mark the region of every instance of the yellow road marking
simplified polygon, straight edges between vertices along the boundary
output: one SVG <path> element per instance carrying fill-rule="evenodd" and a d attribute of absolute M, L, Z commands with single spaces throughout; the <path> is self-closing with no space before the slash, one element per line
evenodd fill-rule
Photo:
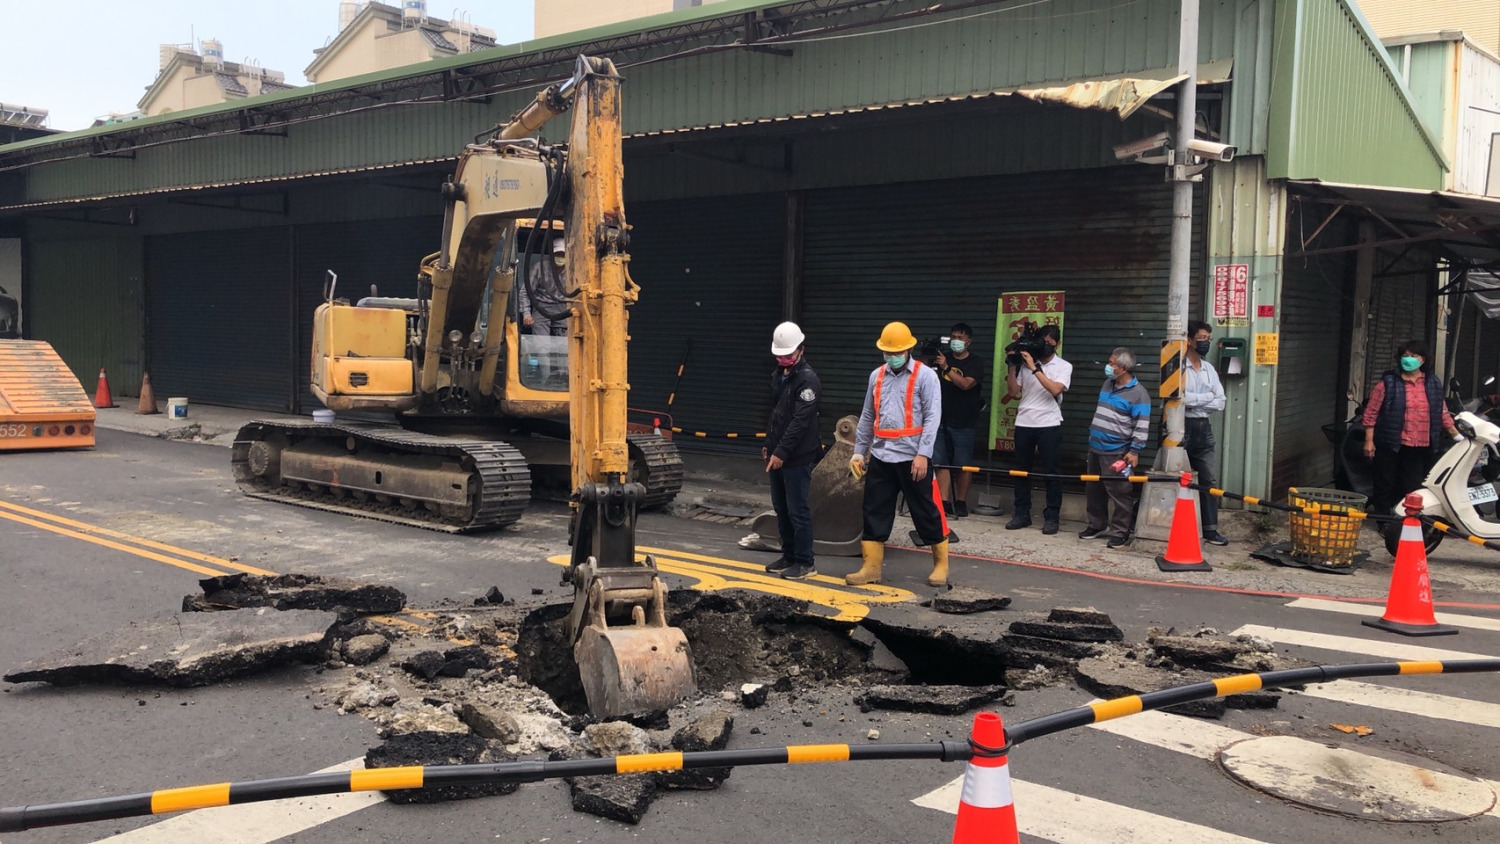
<path fill-rule="evenodd" d="M 735 588 L 757 591 L 805 601 L 834 611 L 833 620 L 855 623 L 869 614 L 869 604 L 903 602 L 916 598 L 915 594 L 904 589 L 876 584 L 857 587 L 849 587 L 839 578 L 818 575 L 805 581 L 788 580 L 764 572 L 764 566 L 744 561 L 643 546 L 637 548 L 637 560 L 642 561 L 648 553 L 654 558 L 660 570 L 697 580 L 693 587 L 696 591 L 714 591 Z M 547 559 L 551 563 L 565 566 L 570 563 L 569 555 L 557 555 Z"/>
<path fill-rule="evenodd" d="M 62 527 L 0 511 L 0 517 L 19 523 L 28 525 L 59 534 L 167 564 L 200 574 L 211 576 L 223 576 L 229 572 L 213 569 L 118 543 Z"/>
<path fill-rule="evenodd" d="M 98 535 L 173 554 L 181 557 L 252 574 L 272 576 L 274 572 L 185 549 L 102 527 L 78 521 L 61 516 L 27 508 L 8 502 L 0 501 L 0 508 L 73 528 L 82 533 Z M 216 576 L 225 573 L 216 571 L 210 573 Z"/>

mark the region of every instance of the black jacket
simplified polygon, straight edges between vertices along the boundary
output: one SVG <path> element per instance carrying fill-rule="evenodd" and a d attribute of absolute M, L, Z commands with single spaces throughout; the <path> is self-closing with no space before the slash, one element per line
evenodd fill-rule
<path fill-rule="evenodd" d="M 766 448 L 769 454 L 780 457 L 786 466 L 796 466 L 814 462 L 818 459 L 821 446 L 818 427 L 818 409 L 821 397 L 821 386 L 819 378 L 804 358 L 799 361 L 788 376 L 783 379 L 781 366 L 777 366 L 772 375 L 772 408 L 767 428 Z"/>

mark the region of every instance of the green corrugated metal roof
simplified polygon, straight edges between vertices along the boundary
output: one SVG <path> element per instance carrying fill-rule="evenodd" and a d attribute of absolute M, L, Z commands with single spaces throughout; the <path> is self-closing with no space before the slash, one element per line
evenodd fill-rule
<path fill-rule="evenodd" d="M 1347 0 L 1282 0 L 1277 9 L 1267 174 L 1273 178 L 1295 178 L 1419 188 L 1440 188 L 1449 165 L 1438 141 L 1419 116 L 1395 66 L 1356 7 Z"/>

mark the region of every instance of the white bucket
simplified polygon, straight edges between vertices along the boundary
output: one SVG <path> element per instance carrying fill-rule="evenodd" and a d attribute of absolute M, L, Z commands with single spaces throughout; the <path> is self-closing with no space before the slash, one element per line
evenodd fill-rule
<path fill-rule="evenodd" d="M 322 424 L 332 424 L 335 420 L 335 412 L 327 409 L 313 410 L 312 416 L 315 422 Z"/>
<path fill-rule="evenodd" d="M 167 414 L 169 419 L 184 419 L 188 418 L 188 408 L 189 402 L 187 398 L 183 397 L 175 397 L 167 399 Z"/>

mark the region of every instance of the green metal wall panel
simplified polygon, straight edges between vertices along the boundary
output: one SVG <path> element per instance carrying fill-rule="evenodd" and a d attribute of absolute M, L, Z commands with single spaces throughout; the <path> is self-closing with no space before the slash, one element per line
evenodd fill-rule
<path fill-rule="evenodd" d="M 1274 450 L 1271 481 L 1272 495 L 1279 497 L 1291 486 L 1330 486 L 1334 475 L 1333 450 L 1321 427 L 1339 420 L 1345 402 L 1340 363 L 1343 341 L 1342 328 L 1348 316 L 1353 285 L 1353 260 L 1349 252 L 1286 263 L 1280 295 L 1280 346 L 1276 389 Z"/>
<path fill-rule="evenodd" d="M 27 338 L 49 341 L 92 396 L 100 368 L 106 368 L 113 395 L 138 395 L 145 350 L 143 340 L 142 239 L 138 237 L 85 237 L 66 240 L 28 239 L 27 249 L 25 313 Z"/>
<path fill-rule="evenodd" d="M 919 19 L 934 26 L 891 25 L 887 32 L 861 28 L 789 45 L 792 56 L 728 49 L 626 67 L 625 131 L 632 135 L 810 115 L 993 92 L 1026 84 L 1130 73 L 1175 65 L 1179 0 L 1140 0 L 1123 6 L 1103 0 L 1053 0 L 1043 14 L 1011 4 L 983 4 Z M 532 97 L 531 88 L 492 95 L 488 101 L 392 105 L 290 125 L 280 134 L 232 134 L 137 150 L 132 157 L 86 157 L 29 168 L 26 196 L 32 202 L 241 181 L 282 178 L 451 157 L 478 132 L 509 116 Z M 1264 73 L 1261 66 L 1269 36 L 1262 0 L 1204 0 L 1200 61 L 1233 58 L 1235 82 L 1229 87 L 1229 141 L 1248 153 L 1260 150 Z M 533 78 L 565 74 L 568 68 L 561 62 Z M 912 11 L 922 4 L 900 0 L 889 11 Z M 546 134 L 559 138 L 566 130 L 559 124 Z"/>
<path fill-rule="evenodd" d="M 1435 41 L 1390 48 L 1392 57 L 1398 68 L 1403 70 L 1414 110 L 1433 134 L 1440 138 L 1444 137 L 1450 99 L 1454 94 L 1453 87 L 1456 76 L 1456 51 L 1462 46 L 1450 41 Z"/>
<path fill-rule="evenodd" d="M 1275 67 L 1272 83 L 1268 176 L 1440 190 L 1447 165 L 1436 141 L 1417 116 L 1384 51 L 1347 0 L 1285 0 L 1277 5 Z"/>

